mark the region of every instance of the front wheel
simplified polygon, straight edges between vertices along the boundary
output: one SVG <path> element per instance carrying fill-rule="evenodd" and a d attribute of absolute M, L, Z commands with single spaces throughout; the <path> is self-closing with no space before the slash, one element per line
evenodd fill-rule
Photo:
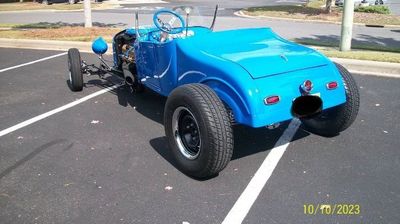
<path fill-rule="evenodd" d="M 171 150 L 179 168 L 185 173 L 191 176 L 199 178 L 205 178 L 214 176 L 224 169 L 231 159 L 233 151 L 233 133 L 232 128 L 228 114 L 222 102 L 213 90 L 207 86 L 202 84 L 189 84 L 176 88 L 170 95 L 166 103 L 164 114 L 164 123 L 166 135 L 168 139 Z"/>
<path fill-rule="evenodd" d="M 75 48 L 72 48 L 68 50 L 68 59 L 69 79 L 69 85 L 71 90 L 74 91 L 81 91 L 83 88 L 83 78 L 81 60 L 80 54 L 79 50 Z"/>
<path fill-rule="evenodd" d="M 356 83 L 350 72 L 340 64 L 334 63 L 341 74 L 344 85 L 346 97 L 346 102 L 338 106 L 325 110 L 315 117 L 307 119 L 301 119 L 302 122 L 305 129 L 306 130 L 319 135 L 326 136 L 334 136 L 347 129 L 354 121 L 357 115 L 359 110 L 360 98 L 358 88 Z"/>

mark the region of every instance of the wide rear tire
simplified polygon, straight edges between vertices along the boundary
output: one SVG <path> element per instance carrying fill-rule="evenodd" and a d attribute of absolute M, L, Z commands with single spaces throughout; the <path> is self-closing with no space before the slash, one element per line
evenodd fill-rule
<path fill-rule="evenodd" d="M 224 169 L 231 159 L 233 151 L 233 133 L 231 123 L 227 112 L 222 102 L 213 90 L 207 86 L 202 84 L 188 84 L 177 88 L 170 94 L 166 103 L 164 114 L 164 125 L 170 148 L 180 170 L 190 176 L 198 178 L 206 178 L 214 176 Z"/>
<path fill-rule="evenodd" d="M 68 59 L 69 79 L 69 86 L 72 91 L 81 91 L 83 88 L 83 78 L 81 62 L 81 58 L 79 50 L 75 48 L 72 48 L 68 50 Z"/>
<path fill-rule="evenodd" d="M 357 84 L 349 71 L 340 64 L 335 63 L 335 64 L 341 75 L 344 84 L 346 96 L 346 102 L 338 106 L 322 111 L 318 116 L 308 119 L 301 119 L 305 130 L 309 131 L 309 132 L 323 136 L 334 136 L 347 129 L 353 123 L 357 116 L 359 109 L 360 102 L 360 98 Z"/>

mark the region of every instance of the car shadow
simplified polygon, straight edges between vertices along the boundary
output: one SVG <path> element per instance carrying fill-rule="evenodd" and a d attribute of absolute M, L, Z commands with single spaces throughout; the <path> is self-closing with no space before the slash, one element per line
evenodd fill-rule
<path fill-rule="evenodd" d="M 287 121 L 278 128 L 271 130 L 267 128 L 253 128 L 245 126 L 237 125 L 233 127 L 234 133 L 234 150 L 233 155 L 231 161 L 236 160 L 252 155 L 267 151 L 269 151 L 275 147 L 280 145 L 276 145 L 278 140 L 282 135 L 288 125 Z M 172 165 L 172 166 L 178 170 L 180 169 L 169 147 L 167 137 L 163 137 L 154 138 L 150 140 L 150 144 L 156 152 Z M 309 135 L 309 133 L 299 128 L 294 136 L 291 141 L 292 142 L 303 138 Z M 214 177 L 210 177 L 205 179 L 199 179 L 195 178 L 196 180 L 203 181 L 213 178 Z"/>
<path fill-rule="evenodd" d="M 109 92 L 117 96 L 119 105 L 125 107 L 129 107 L 133 108 L 138 112 L 144 116 L 158 123 L 163 124 L 163 116 L 164 106 L 167 98 L 156 93 L 151 90 L 146 88 L 144 92 L 140 93 L 133 93 L 128 85 L 123 85 Z M 112 86 L 116 84 L 121 84 L 122 79 L 118 78 L 114 76 L 107 76 L 103 79 L 93 79 L 85 82 L 85 87 L 95 86 L 101 88 L 107 88 Z"/>

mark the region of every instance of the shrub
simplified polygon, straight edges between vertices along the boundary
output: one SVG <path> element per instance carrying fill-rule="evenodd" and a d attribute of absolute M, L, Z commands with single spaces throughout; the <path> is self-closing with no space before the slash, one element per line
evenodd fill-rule
<path fill-rule="evenodd" d="M 356 12 L 374 13 L 383 14 L 390 14 L 390 10 L 389 10 L 388 6 L 377 5 L 373 5 L 371 6 L 365 6 L 359 7 L 354 10 Z"/>

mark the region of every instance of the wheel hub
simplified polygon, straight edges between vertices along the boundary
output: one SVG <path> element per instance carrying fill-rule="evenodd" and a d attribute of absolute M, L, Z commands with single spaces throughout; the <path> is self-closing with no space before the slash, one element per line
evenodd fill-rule
<path fill-rule="evenodd" d="M 173 132 L 175 136 L 175 140 L 182 155 L 188 159 L 192 160 L 197 158 L 200 152 L 201 141 L 199 128 L 196 120 L 192 113 L 185 107 L 178 107 L 174 112 L 173 116 L 172 121 Z"/>

